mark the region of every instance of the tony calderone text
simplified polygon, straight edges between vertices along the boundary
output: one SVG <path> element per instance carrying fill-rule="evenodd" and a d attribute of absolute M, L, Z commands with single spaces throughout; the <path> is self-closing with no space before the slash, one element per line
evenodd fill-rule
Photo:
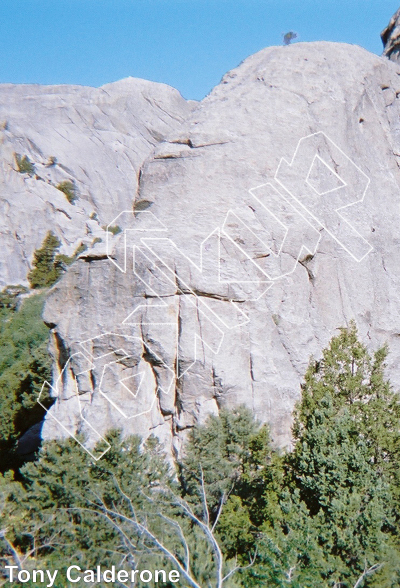
<path fill-rule="evenodd" d="M 180 580 L 180 575 L 178 571 L 174 570 L 167 571 L 163 570 L 116 570 L 114 565 L 110 569 L 102 570 L 101 566 L 97 566 L 95 570 L 83 570 L 77 565 L 71 565 L 62 573 L 69 582 L 74 583 L 82 582 L 87 583 L 106 582 L 104 583 L 127 582 L 134 583 L 139 580 L 144 583 L 149 583 L 168 582 L 176 583 Z M 60 580 L 59 570 L 48 570 L 34 569 L 32 570 L 20 569 L 16 566 L 5 566 L 5 571 L 8 576 L 9 582 L 19 582 L 23 583 L 30 582 L 40 584 L 46 584 L 47 588 L 53 588 L 56 579 Z"/>

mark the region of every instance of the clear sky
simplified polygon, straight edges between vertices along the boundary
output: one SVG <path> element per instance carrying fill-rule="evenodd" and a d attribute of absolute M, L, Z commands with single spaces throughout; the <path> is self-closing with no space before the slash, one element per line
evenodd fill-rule
<path fill-rule="evenodd" d="M 97 86 L 129 76 L 140 77 L 169 84 L 177 88 L 185 98 L 201 99 L 218 83 L 225 72 L 239 64 L 247 56 L 267 46 L 282 44 L 281 34 L 292 30 L 297 32 L 301 41 L 326 40 L 358 44 L 375 53 L 382 53 L 380 33 L 400 4 L 400 0 L 0 0 L 0 82 L 55 84 L 65 83 Z"/>

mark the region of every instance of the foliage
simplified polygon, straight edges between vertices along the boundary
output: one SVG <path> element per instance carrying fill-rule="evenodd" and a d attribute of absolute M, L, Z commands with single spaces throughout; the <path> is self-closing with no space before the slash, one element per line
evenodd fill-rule
<path fill-rule="evenodd" d="M 101 561 L 103 566 L 120 565 L 125 559 L 130 567 L 135 567 L 136 555 L 144 567 L 149 556 L 143 547 L 140 533 L 130 532 L 129 539 L 138 546 L 135 558 L 127 557 L 129 546 L 120 532 L 101 513 L 101 504 L 131 515 L 130 508 L 133 507 L 148 515 L 154 510 L 146 496 L 146 492 L 171 483 L 169 468 L 158 444 L 151 438 L 142 449 L 140 438 L 132 437 L 122 440 L 117 432 L 111 431 L 106 438 L 112 447 L 99 462 L 94 462 L 74 441 L 50 442 L 42 450 L 38 461 L 27 464 L 22 470 L 22 483 L 13 481 L 9 476 L 5 476 L 0 486 L 7 497 L 2 525 L 8 528 L 7 541 L 29 565 L 26 554 L 34 550 L 34 555 L 47 567 L 55 567 L 63 571 L 69 564 L 70 557 L 83 568 L 95 567 Z M 12 561 L 12 550 L 6 548 L 3 552 L 3 563 Z M 152 555 L 152 563 L 157 562 L 161 557 Z M 131 505 L 126 504 L 125 495 L 130 497 Z"/>
<path fill-rule="evenodd" d="M 24 286 L 20 285 L 9 285 L 3 289 L 0 293 L 0 311 L 5 310 L 16 310 L 18 305 L 20 295 L 28 293 L 29 289 Z"/>
<path fill-rule="evenodd" d="M 121 227 L 117 225 L 109 226 L 104 225 L 102 228 L 106 231 L 112 233 L 114 236 L 122 232 L 122 231 Z"/>
<path fill-rule="evenodd" d="M 42 419 L 43 410 L 36 401 L 40 391 L 43 381 L 50 378 L 50 360 L 47 352 L 48 338 L 48 329 L 44 324 L 41 316 L 44 299 L 42 294 L 25 298 L 18 311 L 16 304 L 2 311 L 0 315 L 0 337 L 1 341 L 0 354 L 0 467 L 2 471 L 18 462 L 13 451 L 16 440 L 31 426 Z"/>
<path fill-rule="evenodd" d="M 139 213 L 146 210 L 152 206 L 154 202 L 143 199 L 142 200 L 136 201 L 133 206 L 133 211 L 135 216 L 138 216 Z"/>
<path fill-rule="evenodd" d="M 139 439 L 134 437 L 122 440 L 116 432 L 111 432 L 107 439 L 112 447 L 99 462 L 94 463 L 87 454 L 71 440 L 49 443 L 41 450 L 39 461 L 27 464 L 21 471 L 22 479 L 20 484 L 6 476 L 1 484 L 7 497 L 3 524 L 9 528 L 6 538 L 24 561 L 35 545 L 35 557 L 41 558 L 41 566 L 62 568 L 71 556 L 83 567 L 92 567 L 98 563 L 100 553 L 103 565 L 118 565 L 123 557 L 134 567 L 134 561 L 140 560 L 142 566 L 148 558 L 150 567 L 159 564 L 176 569 L 176 565 L 167 553 L 171 553 L 183 567 L 188 549 L 192 555 L 187 573 L 203 585 L 212 585 L 218 573 L 223 584 L 233 585 L 230 575 L 224 582 L 222 577 L 235 570 L 235 562 L 230 562 L 228 553 L 218 565 L 219 539 L 213 528 L 219 513 L 210 518 L 211 509 L 219 490 L 191 476 L 191 459 L 184 468 L 194 496 L 202 495 L 206 499 L 199 508 L 194 501 L 184 500 L 185 492 L 172 474 L 158 442 L 150 438 L 143 448 Z M 238 469 L 246 471 L 252 445 L 257 452 L 258 446 L 251 431 L 259 429 L 259 425 L 252 423 L 249 411 L 241 409 L 232 414 L 224 412 L 224 423 L 221 429 L 228 433 L 227 425 L 232 424 L 236 431 L 226 439 L 230 456 L 239 455 L 242 463 Z M 230 509 L 224 524 L 233 519 L 236 525 L 239 520 L 237 511 Z M 158 552 L 154 537 L 165 546 L 166 553 Z M 9 548 L 5 553 L 3 564 L 13 558 Z M 237 464 L 233 464 L 232 479 L 237 479 Z M 209 433 L 215 424 L 212 420 L 204 427 Z M 239 414 L 244 417 L 246 423 L 240 424 Z M 209 501 L 209 490 L 215 490 Z M 209 462 L 208 473 L 213 473 Z M 196 437 L 202 434 L 199 427 Z M 220 478 L 221 488 L 226 487 Z M 198 475 L 196 467 L 192 475 Z M 220 500 L 220 516 L 223 504 Z"/>
<path fill-rule="evenodd" d="M 232 586 L 283 588 L 395 588 L 400 583 L 399 506 L 398 478 L 400 417 L 399 400 L 384 377 L 386 348 L 379 349 L 372 357 L 358 338 L 354 324 L 334 338 L 319 361 L 311 360 L 295 414 L 292 452 L 273 451 L 267 428 L 256 422 L 246 408 L 226 410 L 191 429 L 175 475 L 154 438 L 144 444 L 137 438 L 122 439 L 115 431 L 108 436 L 112 449 L 96 464 L 73 441 L 51 442 L 42 449 L 39 460 L 22 468 L 20 483 L 6 475 L 0 483 L 6 496 L 3 527 L 9 529 L 3 539 L 34 566 L 61 568 L 72 557 L 83 567 L 93 567 L 101 559 L 103 565 L 117 565 L 124 557 L 132 566 L 139 561 L 149 566 L 166 565 L 183 570 L 184 584 L 194 588 Z M 4 562 L 12 560 L 12 549 L 5 548 Z"/>
<path fill-rule="evenodd" d="M 366 348 L 358 339 L 356 329 L 353 323 L 349 329 L 342 329 L 340 335 L 332 339 L 320 362 L 312 360 L 306 375 L 302 393 L 302 399 L 296 410 L 293 432 L 295 445 L 294 450 L 283 457 L 281 479 L 278 486 L 265 488 L 270 503 L 265 511 L 264 536 L 260 546 L 261 563 L 257 571 L 257 580 L 266 582 L 271 586 L 285 586 L 289 575 L 293 586 L 325 587 L 336 585 L 350 588 L 370 568 L 375 572 L 364 578 L 362 585 L 385 587 L 397 585 L 400 568 L 400 556 L 397 536 L 398 506 L 398 479 L 400 412 L 398 399 L 384 377 L 386 348 L 379 349 L 372 358 Z"/>
<path fill-rule="evenodd" d="M 70 180 L 65 180 L 57 184 L 56 188 L 65 194 L 66 197 L 69 203 L 72 204 L 78 199 L 78 195 L 76 187 L 74 182 Z"/>
<path fill-rule="evenodd" d="M 16 153 L 15 152 L 14 156 L 18 172 L 24 174 L 33 175 L 35 172 L 34 164 L 30 161 L 27 155 L 25 155 L 21 156 L 20 154 Z"/>
<path fill-rule="evenodd" d="M 53 233 L 49 231 L 45 238 L 41 248 L 35 251 L 32 270 L 28 273 L 28 279 L 32 288 L 44 288 L 52 286 L 59 278 L 61 274 L 61 269 L 55 265 L 55 260 L 56 252 L 60 249 L 61 243 L 57 237 Z"/>
<path fill-rule="evenodd" d="M 34 253 L 33 269 L 29 272 L 28 277 L 30 284 L 32 288 L 42 288 L 51 287 L 61 276 L 66 269 L 77 259 L 79 255 L 87 249 L 86 245 L 81 243 L 75 251 L 72 256 L 57 253 L 61 245 L 60 241 L 52 232 L 48 232 L 41 248 Z"/>
<path fill-rule="evenodd" d="M 289 31 L 289 32 L 283 35 L 283 41 L 284 45 L 290 45 L 292 41 L 296 39 L 298 37 L 297 33 L 293 32 L 294 31 Z"/>
<path fill-rule="evenodd" d="M 205 425 L 194 427 L 190 434 L 184 457 L 180 464 L 180 480 L 184 495 L 195 504 L 201 502 L 200 483 L 203 477 L 208 497 L 208 501 L 211 517 L 216 518 L 221 502 L 227 502 L 219 523 L 218 530 L 228 554 L 232 557 L 237 553 L 245 555 L 254 547 L 255 531 L 260 522 L 260 515 L 265 477 L 265 465 L 269 462 L 271 454 L 269 434 L 267 428 L 254 421 L 251 412 L 242 406 L 231 411 L 221 410 L 219 417 L 211 416 Z"/>

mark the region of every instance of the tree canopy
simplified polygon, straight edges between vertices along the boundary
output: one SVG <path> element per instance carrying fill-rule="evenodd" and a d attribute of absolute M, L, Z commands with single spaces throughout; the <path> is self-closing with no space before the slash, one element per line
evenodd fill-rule
<path fill-rule="evenodd" d="M 244 406 L 225 411 L 192 428 L 178 463 L 173 467 L 156 439 L 123 438 L 115 431 L 108 434 L 111 449 L 96 463 L 72 440 L 54 441 L 43 446 L 36 461 L 23 466 L 17 482 L 9 472 L 3 476 L 0 486 L 4 499 L 0 538 L 3 537 L 3 563 L 13 561 L 16 552 L 27 567 L 33 561 L 60 569 L 71 558 L 83 567 L 129 563 L 133 568 L 138 562 L 180 570 L 183 584 L 194 588 L 267 587 L 320 588 L 393 588 L 400 583 L 399 504 L 398 476 L 400 423 L 399 399 L 385 377 L 386 346 L 371 355 L 359 339 L 353 323 L 334 337 L 318 361 L 311 358 L 294 416 L 292 451 L 279 450 L 273 446 L 267 427 L 258 423 Z"/>

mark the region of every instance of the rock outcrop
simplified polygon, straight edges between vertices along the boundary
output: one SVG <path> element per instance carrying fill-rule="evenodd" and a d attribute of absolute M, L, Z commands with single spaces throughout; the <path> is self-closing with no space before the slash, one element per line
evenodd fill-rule
<path fill-rule="evenodd" d="M 190 106 L 177 91 L 163 84 L 130 78 L 97 89 L 75 86 L 0 85 L 0 228 L 2 243 L 0 265 L 0 286 L 18 283 L 26 284 L 34 250 L 40 247 L 48 230 L 56 233 L 63 245 L 62 252 L 70 256 L 82 242 L 89 247 L 94 239 L 105 239 L 104 228 L 115 215 L 115 211 L 129 207 L 136 193 L 139 170 L 156 145 L 187 116 Z M 74 183 L 78 199 L 71 205 L 64 193 L 55 187 L 67 181 Z M 32 174 L 18 173 L 15 154 L 28 158 L 35 168 Z"/>
<path fill-rule="evenodd" d="M 89 437 L 89 446 L 110 427 L 121 427 L 126 433 L 155 434 L 177 451 L 188 427 L 221 407 L 245 402 L 261 420 L 269 422 L 276 444 L 290 444 L 291 414 L 310 355 L 318 356 L 336 330 L 354 318 L 364 341 L 372 348 L 388 341 L 390 349 L 388 372 L 395 385 L 400 385 L 400 267 L 397 260 L 399 243 L 400 71 L 395 64 L 355 46 L 321 42 L 266 49 L 249 58 L 229 73 L 165 140 L 158 143 L 142 169 L 138 190 L 131 202 L 132 211 L 121 214 L 116 221 L 125 232 L 83 254 L 50 293 L 44 319 L 53 326 L 53 351 L 56 361 L 54 393 L 58 397 L 43 426 L 44 438 L 80 431 Z"/>
<path fill-rule="evenodd" d="M 400 8 L 392 17 L 389 22 L 388 26 L 382 31 L 381 36 L 382 41 L 384 48 L 383 55 L 393 61 L 398 62 L 400 61 Z"/>
<path fill-rule="evenodd" d="M 362 339 L 373 349 L 387 341 L 391 345 L 387 371 L 395 386 L 400 386 L 400 266 L 398 262 L 400 161 L 400 70 L 396 64 L 355 46 L 321 42 L 268 48 L 252 56 L 224 76 L 220 84 L 200 103 L 186 102 L 173 89 L 136 80 L 125 81 L 96 90 L 71 88 L 45 89 L 3 88 L 3 136 L 5 187 L 5 261 L 14 255 L 22 260 L 1 268 L 4 284 L 23 280 L 32 255 L 50 224 L 72 250 L 85 234 L 88 247 L 49 293 L 43 318 L 52 329 L 51 349 L 54 359 L 53 404 L 41 429 L 44 439 L 83 433 L 89 451 L 111 426 L 122 428 L 125 433 L 156 434 L 170 451 L 179 451 L 187 429 L 222 407 L 246 403 L 258 418 L 270 424 L 275 443 L 290 445 L 291 416 L 310 355 L 318 356 L 338 328 L 355 319 Z M 23 176 L 12 170 L 13 152 L 29 154 L 39 178 Z M 81 199 L 71 206 L 53 185 L 65 177 L 75 180 Z M 123 232 L 115 236 L 102 230 L 104 224 L 118 225 Z M 4 106 L 5 97 L 16 105 L 14 118 Z M 61 163 L 54 169 L 45 163 L 53 155 Z M 90 246 L 100 230 L 102 241 Z M 23 247 L 20 243 L 20 226 L 24 232 Z M 100 220 L 89 220 L 93 210 Z"/>

